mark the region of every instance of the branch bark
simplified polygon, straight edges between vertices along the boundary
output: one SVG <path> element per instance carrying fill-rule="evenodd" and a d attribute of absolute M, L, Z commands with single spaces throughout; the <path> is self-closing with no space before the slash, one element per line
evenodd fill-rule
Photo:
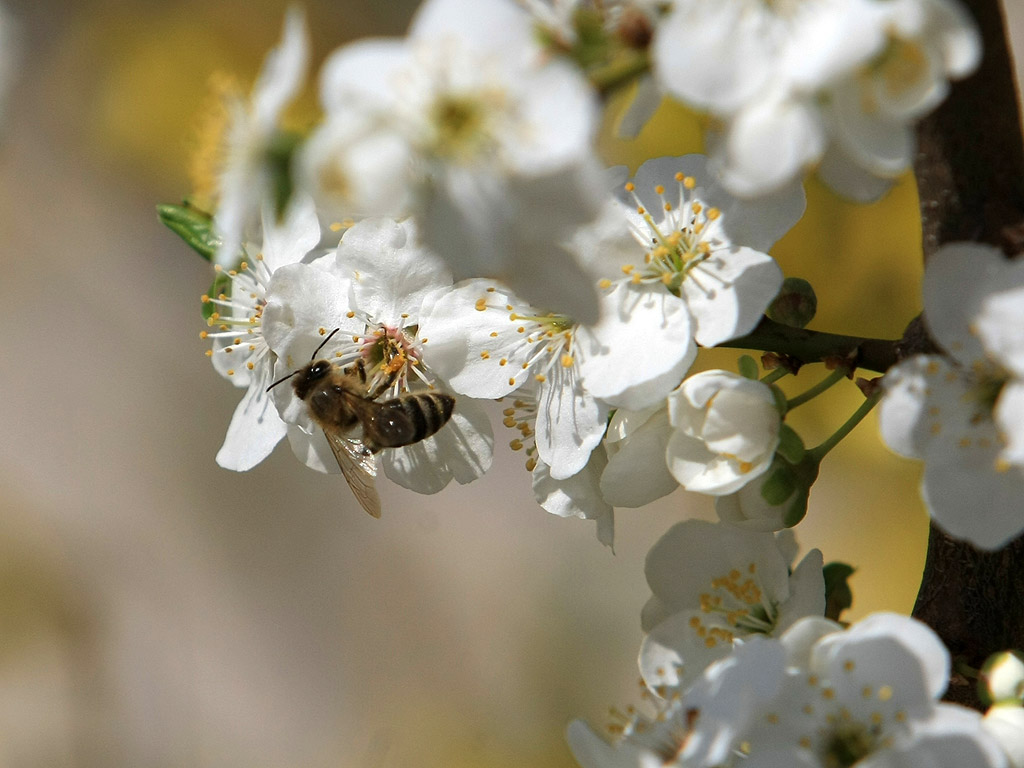
<path fill-rule="evenodd" d="M 1024 149 L 1014 76 L 1000 0 L 965 0 L 982 33 L 985 57 L 975 76 L 954 85 L 947 101 L 918 127 L 918 156 L 915 165 L 921 208 L 925 259 L 946 241 L 969 240 L 1000 246 L 1010 256 L 1024 251 Z M 932 524 L 923 578 L 913 615 L 929 624 L 940 636 L 955 657 L 978 669 L 990 653 L 1010 647 L 1024 648 L 1024 536 L 998 552 L 982 552 L 961 541 L 953 540 Z M 945 699 L 981 709 L 974 682 L 955 675 Z"/>

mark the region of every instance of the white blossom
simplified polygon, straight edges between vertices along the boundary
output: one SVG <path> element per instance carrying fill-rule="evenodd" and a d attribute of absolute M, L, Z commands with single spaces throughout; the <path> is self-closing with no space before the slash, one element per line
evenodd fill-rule
<path fill-rule="evenodd" d="M 426 361 L 426 343 L 418 331 L 422 309 L 452 285 L 450 275 L 442 262 L 417 245 L 413 224 L 369 218 L 354 225 L 344 235 L 335 253 L 308 264 L 293 265 L 276 273 L 267 294 L 264 327 L 268 343 L 279 359 L 275 375 L 279 378 L 306 364 L 327 333 L 337 328 L 337 335 L 317 354 L 344 369 L 362 359 L 369 391 L 381 398 L 432 387 L 448 389 Z M 453 479 L 464 484 L 478 478 L 490 467 L 493 439 L 487 415 L 469 399 L 459 398 L 450 421 L 435 435 L 413 444 L 381 451 L 380 458 L 385 474 L 396 483 L 420 493 L 436 493 Z M 289 425 L 289 438 L 298 457 L 318 471 L 335 471 L 336 463 L 323 435 L 315 426 L 304 403 L 296 397 L 291 387 L 281 386 L 272 390 L 282 417 Z"/>
<path fill-rule="evenodd" d="M 671 294 L 645 286 L 621 285 L 600 293 L 601 320 L 593 326 L 582 325 L 567 315 L 542 311 L 523 302 L 500 284 L 486 280 L 468 280 L 437 301 L 423 319 L 423 334 L 431 340 L 431 363 L 457 392 L 479 398 L 501 398 L 529 383 L 537 389 L 536 443 L 539 457 L 550 469 L 552 478 L 565 479 L 581 471 L 604 434 L 609 407 L 622 404 L 650 404 L 662 399 L 689 367 L 695 352 L 687 348 L 689 325 L 664 320 L 685 313 L 685 307 Z"/>
<path fill-rule="evenodd" d="M 684 381 L 668 398 L 668 412 L 673 431 L 665 451 L 668 468 L 683 487 L 689 490 L 719 496 L 733 493 L 765 472 L 770 466 L 779 442 L 781 419 L 771 388 L 767 385 L 724 370 L 712 370 L 695 374 Z"/>
<path fill-rule="evenodd" d="M 269 53 L 247 103 L 239 100 L 229 103 L 230 121 L 226 141 L 224 166 L 218 178 L 218 207 L 213 221 L 222 240 L 214 260 L 222 266 L 233 266 L 247 231 L 267 205 L 274 202 L 273 172 L 268 161 L 272 141 L 279 131 L 281 113 L 297 94 L 304 80 L 309 58 L 308 43 L 303 12 L 297 7 L 291 7 L 286 14 L 282 40 L 278 47 Z"/>
<path fill-rule="evenodd" d="M 242 471 L 250 469 L 265 459 L 285 434 L 286 428 L 265 388 L 272 382 L 275 357 L 264 336 L 262 324 L 268 286 L 275 272 L 286 265 L 298 263 L 314 249 L 320 240 L 321 232 L 312 199 L 298 198 L 284 221 L 279 224 L 269 205 L 263 212 L 263 245 L 236 269 L 218 272 L 230 280 L 230 287 L 220 295 L 204 298 L 215 310 L 209 321 L 212 330 L 203 332 L 203 337 L 212 339 L 211 359 L 216 370 L 246 392 L 234 413 L 224 442 L 217 456 L 217 462 L 224 468 Z"/>
<path fill-rule="evenodd" d="M 1021 388 L 1014 350 L 1021 337 L 1021 327 L 1014 319 L 1022 310 L 1014 308 L 1024 297 L 1016 288 L 1024 284 L 1024 268 L 1007 260 L 993 247 L 963 243 L 944 246 L 928 261 L 924 281 L 924 318 L 930 334 L 946 355 L 915 355 L 892 368 L 884 378 L 885 393 L 879 409 L 882 437 L 894 452 L 926 461 L 921 492 L 930 514 L 943 529 L 984 549 L 998 548 L 1024 530 L 1024 513 L 1019 502 L 1024 494 L 1024 456 L 1019 453 L 1021 426 L 1024 422 L 1024 407 L 1019 398 Z"/>
<path fill-rule="evenodd" d="M 841 193 L 862 200 L 877 198 L 911 163 L 914 151 L 913 124 L 945 98 L 949 80 L 970 75 L 980 58 L 980 38 L 969 15 L 952 0 L 818 0 L 808 3 L 769 3 L 735 0 L 708 3 L 697 0 L 676 0 L 668 17 L 659 25 L 653 46 L 654 69 L 660 83 L 671 94 L 721 118 L 711 146 L 714 164 L 734 193 L 751 197 L 783 186 L 805 170 L 821 163 L 823 179 Z"/>
<path fill-rule="evenodd" d="M 635 508 L 644 506 L 676 490 L 680 485 L 669 471 L 665 459 L 668 442 L 672 432 L 666 404 L 641 411 L 618 409 L 610 420 L 604 443 L 609 459 L 600 479 L 601 494 L 607 502 L 617 507 Z"/>
<path fill-rule="evenodd" d="M 801 617 L 825 613 L 825 595 L 822 552 L 812 549 L 790 574 L 789 563 L 771 534 L 745 531 L 721 524 L 692 520 L 676 524 L 650 549 L 644 570 L 653 595 L 643 609 L 642 622 L 647 633 L 638 657 L 642 676 L 649 687 L 664 698 L 668 689 L 686 688 L 710 663 L 729 654 L 737 641 L 754 634 L 779 635 Z"/>
<path fill-rule="evenodd" d="M 987 711 L 982 720 L 982 725 L 986 733 L 995 740 L 1003 751 L 1011 768 L 1024 768 L 1024 709 L 1018 704 L 1006 704 L 994 705 Z"/>
<path fill-rule="evenodd" d="M 338 50 L 326 61 L 321 80 L 321 97 L 327 118 L 309 142 L 304 158 L 304 178 L 321 200 L 346 213 L 416 217 L 425 244 L 448 261 L 457 279 L 486 276 L 504 280 L 533 302 L 562 307 L 584 320 L 596 319 L 593 290 L 581 283 L 582 272 L 562 243 L 576 226 L 594 219 L 601 202 L 600 170 L 591 146 L 599 112 L 596 97 L 583 75 L 568 62 L 547 56 L 536 40 L 529 15 L 511 0 L 428 0 L 420 6 L 406 39 L 363 40 Z"/>
<path fill-rule="evenodd" d="M 665 322 L 689 326 L 689 349 L 695 349 L 695 345 L 712 346 L 751 332 L 782 285 L 782 272 L 766 251 L 801 218 L 806 203 L 801 187 L 793 186 L 778 194 L 749 202 L 736 199 L 715 182 L 702 155 L 651 159 L 641 166 L 634 179 L 619 190 L 617 199 L 606 204 L 603 216 L 594 225 L 578 230 L 572 246 L 603 289 L 622 284 L 648 287 L 678 299 L 686 306 L 683 312 L 667 299 Z M 625 406 L 636 409 L 643 405 L 631 402 Z"/>

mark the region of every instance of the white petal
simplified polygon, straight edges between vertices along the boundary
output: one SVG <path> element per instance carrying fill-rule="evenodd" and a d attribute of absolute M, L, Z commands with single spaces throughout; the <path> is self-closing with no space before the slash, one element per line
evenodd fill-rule
<path fill-rule="evenodd" d="M 539 460 L 532 474 L 532 485 L 534 496 L 541 507 L 550 513 L 562 517 L 573 517 L 596 520 L 598 528 L 598 539 L 609 548 L 614 544 L 614 514 L 612 506 L 603 499 L 599 487 L 599 480 L 607 462 L 606 453 L 599 449 L 593 452 L 586 467 L 571 477 L 560 480 L 552 479 L 548 466 Z"/>
<path fill-rule="evenodd" d="M 1009 462 L 1019 468 L 1024 467 L 1024 381 L 1013 381 L 1005 385 L 999 394 L 994 413 L 994 417 L 1006 444 L 1000 455 L 1001 459 Z"/>
<path fill-rule="evenodd" d="M 935 355 L 916 355 L 890 368 L 883 380 L 885 393 L 879 407 L 879 425 L 882 438 L 890 449 L 906 457 L 921 458 L 927 446 L 942 428 L 941 423 L 933 418 L 928 409 L 934 407 L 942 408 L 948 402 L 955 411 L 958 407 L 958 397 L 967 395 L 966 384 L 955 368 L 943 357 Z M 950 397 L 943 393 L 951 387 L 957 387 Z M 939 401 L 932 405 L 933 398 Z"/>
<path fill-rule="evenodd" d="M 863 97 L 854 83 L 850 87 L 834 90 L 831 105 L 830 123 L 836 139 L 850 158 L 873 174 L 891 179 L 911 166 L 916 145 L 911 126 L 891 119 L 885 116 L 866 112 L 862 103 Z"/>
<path fill-rule="evenodd" d="M 576 474 L 587 464 L 591 452 L 600 442 L 605 430 L 608 407 L 587 393 L 572 369 L 556 364 L 550 368 L 547 381 L 540 386 L 536 427 L 536 444 L 540 458 L 549 466 L 551 476 L 556 479 L 564 479 Z"/>
<path fill-rule="evenodd" d="M 398 99 L 395 89 L 402 72 L 412 65 L 410 53 L 403 40 L 371 39 L 354 42 L 339 49 L 327 58 L 322 68 L 320 82 L 320 98 L 325 110 L 329 113 L 335 112 L 342 113 L 357 106 L 370 107 L 385 112 L 394 107 Z"/>
<path fill-rule="evenodd" d="M 809 103 L 786 99 L 763 99 L 742 112 L 727 125 L 723 136 L 712 144 L 711 155 L 726 187 L 734 194 L 744 197 L 752 197 L 783 188 L 821 157 L 826 147 L 825 133 L 819 111 Z"/>
<path fill-rule="evenodd" d="M 745 247 L 733 247 L 727 250 L 716 250 L 689 273 L 682 286 L 688 305 L 696 323 L 695 340 L 703 346 L 711 346 L 744 335 L 756 326 L 767 307 L 778 293 L 783 281 L 782 271 L 770 256 Z"/>
<path fill-rule="evenodd" d="M 652 49 L 655 75 L 670 94 L 695 106 L 721 113 L 730 112 L 742 106 L 762 89 L 773 73 L 773 64 L 782 32 L 773 13 L 747 3 L 730 0 L 708 3 L 679 0 L 668 17 L 661 21 Z"/>
<path fill-rule="evenodd" d="M 817 177 L 838 194 L 856 202 L 865 203 L 875 202 L 883 197 L 892 187 L 894 179 L 880 177 L 857 164 L 838 142 L 834 142 L 829 145 L 816 169 Z"/>
<path fill-rule="evenodd" d="M 790 597 L 780 605 L 779 615 L 776 617 L 774 634 L 784 632 L 798 620 L 807 616 L 821 616 L 825 613 L 826 603 L 822 553 L 817 549 L 811 549 L 794 570 L 789 580 Z"/>
<path fill-rule="evenodd" d="M 1000 287 L 1009 264 L 996 248 L 986 245 L 962 242 L 945 245 L 929 258 L 923 280 L 924 318 L 930 333 L 937 343 L 958 361 L 966 366 L 986 358 L 981 344 L 971 331 L 971 324 L 978 315 L 984 299 L 991 291 Z"/>
<path fill-rule="evenodd" d="M 263 244 L 262 253 L 264 266 L 272 273 L 282 266 L 299 262 L 318 244 L 321 238 L 321 230 L 314 202 L 310 196 L 297 191 L 291 199 L 283 221 L 278 224 L 274 213 L 269 205 L 264 206 L 263 215 Z"/>
<path fill-rule="evenodd" d="M 721 641 L 708 643 L 706 636 L 699 635 L 693 625 L 696 618 L 699 627 L 705 630 L 710 626 L 728 630 L 728 626 L 723 618 L 720 623 L 709 619 L 708 615 L 698 609 L 676 613 L 650 630 L 641 643 L 638 662 L 642 678 L 650 690 L 657 692 L 658 686 L 685 687 L 696 678 L 712 663 L 728 655 L 732 650 L 733 644 Z"/>
<path fill-rule="evenodd" d="M 268 54 L 258 79 L 253 88 L 253 116 L 265 130 L 272 130 L 276 125 L 278 116 L 300 88 L 308 65 L 309 51 L 304 12 L 297 6 L 290 6 L 286 14 L 283 36 L 279 46 Z"/>
<path fill-rule="evenodd" d="M 520 7 L 508 0 L 428 0 L 419 7 L 410 27 L 409 38 L 438 47 L 459 45 L 468 48 L 477 56 L 494 58 L 500 56 L 509 60 L 509 65 L 524 64 L 537 49 L 529 17 Z"/>
<path fill-rule="evenodd" d="M 898 766 L 911 765 L 926 765 L 930 768 L 961 768 L 966 765 L 975 768 L 1006 768 L 1006 757 L 998 744 L 984 727 L 979 713 L 957 705 L 939 704 L 924 723 L 914 723 L 912 737 L 894 746 L 893 763 Z"/>
<path fill-rule="evenodd" d="M 436 435 L 411 445 L 381 451 L 381 463 L 385 474 L 399 485 L 422 494 L 433 494 L 443 489 L 454 477 L 461 485 L 481 477 L 490 466 L 493 453 L 493 436 L 487 415 L 480 406 L 467 399 L 459 399 L 450 421 Z"/>
<path fill-rule="evenodd" d="M 269 455 L 280 440 L 285 436 L 286 426 L 278 414 L 270 395 L 265 392 L 267 376 L 262 376 L 253 380 L 234 412 L 223 444 L 216 457 L 217 463 L 226 469 L 246 471 L 254 467 Z"/>
<path fill-rule="evenodd" d="M 692 337 L 689 311 L 685 302 L 667 292 L 662 286 L 621 284 L 601 298 L 601 320 L 594 326 L 581 328 L 575 335 L 574 350 L 584 385 L 593 396 L 606 400 L 610 405 L 636 410 L 653 405 L 662 400 L 676 387 L 696 357 L 696 349 Z"/>
<path fill-rule="evenodd" d="M 1002 283 L 1006 289 L 989 295 L 982 300 L 980 310 L 975 322 L 976 329 L 985 348 L 1001 365 L 1024 379 L 1024 325 L 1024 264 L 1010 262 Z"/>
<path fill-rule="evenodd" d="M 357 223 L 346 231 L 337 249 L 337 273 L 351 280 L 354 305 L 367 314 L 376 322 L 403 327 L 417 323 L 423 301 L 438 291 L 451 285 L 450 273 L 442 261 L 418 245 L 412 221 L 397 222 L 390 219 L 367 219 Z"/>
<path fill-rule="evenodd" d="M 990 708 L 986 713 L 982 721 L 982 727 L 1001 747 L 1008 758 L 1012 768 L 1024 768 L 1024 708 L 1017 705 L 998 705 Z"/>
<path fill-rule="evenodd" d="M 661 410 L 628 435 L 628 437 L 615 443 L 618 447 L 609 459 L 600 481 L 601 492 L 608 503 L 618 507 L 635 508 L 643 506 L 674 491 L 679 485 L 669 471 L 665 461 L 666 450 L 671 431 L 666 410 Z M 617 411 L 617 419 L 622 411 Z"/>

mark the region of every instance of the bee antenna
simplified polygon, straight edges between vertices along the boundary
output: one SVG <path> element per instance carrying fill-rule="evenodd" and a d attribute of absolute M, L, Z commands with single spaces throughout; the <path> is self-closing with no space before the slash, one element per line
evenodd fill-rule
<path fill-rule="evenodd" d="M 332 330 L 316 349 L 312 354 L 310 360 L 313 361 L 321 350 L 340 329 L 341 328 L 336 328 Z"/>
<path fill-rule="evenodd" d="M 296 370 L 289 374 L 274 382 L 266 388 L 265 392 L 268 392 L 279 384 L 287 380 L 300 373 L 300 370 Z"/>

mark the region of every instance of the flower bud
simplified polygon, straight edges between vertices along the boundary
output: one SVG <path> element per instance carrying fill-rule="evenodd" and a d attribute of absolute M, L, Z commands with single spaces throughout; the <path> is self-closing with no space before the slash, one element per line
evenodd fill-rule
<path fill-rule="evenodd" d="M 990 656 L 982 667 L 978 682 L 979 696 L 984 703 L 1008 703 L 1019 704 L 1024 703 L 1024 655 L 1017 651 L 1003 651 Z"/>
<path fill-rule="evenodd" d="M 789 277 L 784 280 L 780 292 L 769 306 L 766 313 L 771 320 L 792 327 L 803 328 L 814 318 L 817 306 L 816 294 L 809 282 L 801 278 Z"/>

